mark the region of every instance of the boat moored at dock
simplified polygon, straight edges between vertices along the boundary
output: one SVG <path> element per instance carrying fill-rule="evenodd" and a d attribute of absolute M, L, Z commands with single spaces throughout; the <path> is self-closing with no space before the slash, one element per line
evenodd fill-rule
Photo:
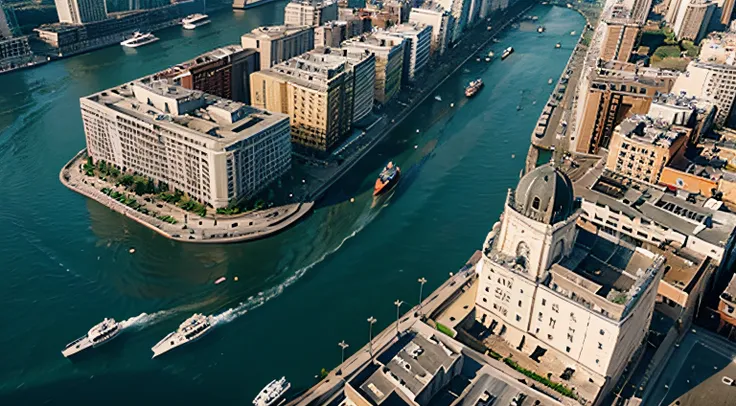
<path fill-rule="evenodd" d="M 212 329 L 212 317 L 197 313 L 192 316 L 183 322 L 176 331 L 170 333 L 155 345 L 151 348 L 154 354 L 152 358 L 156 358 L 164 353 L 184 344 L 198 340 Z"/>
<path fill-rule="evenodd" d="M 278 404 L 286 392 L 290 389 L 291 385 L 284 376 L 281 379 L 272 381 L 261 390 L 252 402 L 254 406 L 272 406 Z"/>
<path fill-rule="evenodd" d="M 102 322 L 91 328 L 86 335 L 68 344 L 62 352 L 63 356 L 67 358 L 91 347 L 97 347 L 106 343 L 116 337 L 122 330 L 120 324 L 111 318 L 105 318 Z"/>
<path fill-rule="evenodd" d="M 189 15 L 183 19 L 181 23 L 183 28 L 189 30 L 193 30 L 199 27 L 210 23 L 208 15 L 198 13 L 196 14 Z"/>
<path fill-rule="evenodd" d="M 132 37 L 121 42 L 120 41 L 120 45 L 130 48 L 135 48 L 155 42 L 160 39 L 156 37 L 151 33 L 147 33 L 135 32 Z"/>

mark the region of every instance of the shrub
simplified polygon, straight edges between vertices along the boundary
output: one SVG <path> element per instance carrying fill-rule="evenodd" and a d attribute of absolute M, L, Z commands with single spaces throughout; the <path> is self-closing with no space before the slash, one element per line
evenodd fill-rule
<path fill-rule="evenodd" d="M 554 382 L 547 378 L 539 375 L 534 372 L 522 367 L 516 362 L 510 358 L 505 358 L 503 361 L 509 366 L 514 369 L 533 380 L 539 382 L 565 396 L 574 399 L 578 398 L 574 391 L 570 389 L 564 385 L 560 383 Z"/>
<path fill-rule="evenodd" d="M 435 325 L 437 330 L 450 337 L 454 337 L 456 335 L 455 334 L 452 329 L 438 322 L 436 322 Z"/>

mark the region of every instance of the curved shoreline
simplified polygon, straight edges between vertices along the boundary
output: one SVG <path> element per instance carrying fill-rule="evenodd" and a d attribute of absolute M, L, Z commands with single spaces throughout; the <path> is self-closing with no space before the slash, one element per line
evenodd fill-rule
<path fill-rule="evenodd" d="M 59 180 L 64 186 L 122 215 L 167 238 L 178 242 L 219 244 L 234 243 L 252 241 L 268 237 L 280 232 L 292 225 L 311 212 L 315 202 L 307 202 L 291 205 L 235 216 L 222 217 L 218 219 L 220 223 L 217 229 L 187 225 L 186 229 L 134 210 L 97 190 L 93 183 L 91 186 L 85 182 L 86 188 L 72 181 L 71 171 L 75 163 L 86 155 L 86 147 L 69 160 L 62 168 L 59 174 Z M 286 213 L 273 221 L 267 222 L 258 229 L 250 231 L 246 228 L 251 226 L 239 226 L 239 222 L 260 219 L 282 211 Z M 202 238 L 194 238 L 197 232 L 201 233 Z M 193 224 L 195 214 L 191 213 Z M 190 231 L 183 233 L 187 230 L 197 230 L 193 233 Z M 86 189 L 93 189 L 94 193 Z"/>

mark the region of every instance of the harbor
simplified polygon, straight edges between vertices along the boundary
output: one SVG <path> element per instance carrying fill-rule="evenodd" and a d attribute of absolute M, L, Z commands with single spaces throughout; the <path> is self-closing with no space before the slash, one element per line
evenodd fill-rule
<path fill-rule="evenodd" d="M 58 182 L 59 169 L 84 146 L 78 98 L 164 68 L 223 44 L 258 25 L 275 22 L 262 7 L 246 16 L 212 15 L 213 23 L 191 32 L 192 37 L 183 37 L 179 27 L 155 33 L 161 40 L 128 56 L 120 47 L 112 47 L 1 77 L 0 82 L 15 97 L 0 101 L 7 114 L 0 123 L 5 136 L 0 141 L 0 167 L 7 175 L 1 189 L 10 210 L 3 211 L 0 238 L 7 260 L 2 294 L 9 299 L 6 315 L 25 313 L 30 317 L 2 339 L 15 350 L 5 358 L 0 387 L 0 399 L 11 404 L 90 402 L 105 393 L 120 393 L 120 402 L 139 402 L 125 387 L 147 385 L 147 402 L 250 402 L 270 380 L 286 375 L 295 394 L 313 385 L 322 368 L 330 370 L 340 363 L 339 341 L 348 342 L 347 358 L 368 341 L 366 317 L 376 317 L 375 333 L 395 320 L 394 300 L 403 299 L 402 314 L 417 304 L 420 277 L 426 278 L 425 299 L 468 259 L 499 214 L 507 188 L 516 184 L 533 127 L 550 90 L 547 80 L 560 74 L 569 55 L 553 47 L 585 24 L 579 14 L 564 8 L 536 7 L 528 13 L 537 15 L 548 31 L 540 37 L 536 30 L 508 30 L 498 35 L 499 44 L 489 45 L 498 57 L 492 63 L 469 61 L 450 77 L 362 159 L 324 194 L 308 217 L 278 235 L 243 245 L 177 244 L 80 195 L 70 192 Z M 194 313 L 223 314 L 216 329 L 205 338 L 151 361 L 151 347 Z M 64 345 L 106 317 L 129 320 L 124 334 L 78 361 L 70 363 L 59 354 Z M 401 166 L 402 179 L 383 203 L 371 209 L 374 181 L 389 160 Z M 480 76 L 486 85 L 472 100 L 465 97 L 463 87 Z M 517 51 L 501 64 L 499 57 L 510 44 Z M 557 24 L 566 37 L 545 39 Z"/>

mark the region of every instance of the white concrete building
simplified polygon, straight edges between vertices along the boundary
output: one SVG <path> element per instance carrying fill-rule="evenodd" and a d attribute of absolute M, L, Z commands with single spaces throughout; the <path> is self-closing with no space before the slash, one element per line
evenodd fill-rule
<path fill-rule="evenodd" d="M 582 211 L 573 196 L 572 182 L 564 173 L 549 164 L 534 170 L 521 179 L 515 191 L 509 191 L 501 221 L 494 226 L 484 245 L 484 255 L 477 265 L 480 283 L 476 300 L 476 319 L 514 347 L 528 354 L 547 351 L 564 364 L 573 364 L 590 374 L 597 385 L 603 386 L 616 381 L 636 349 L 641 345 L 650 322 L 664 258 L 645 250 L 617 243 L 578 228 L 577 223 Z"/>
<path fill-rule="evenodd" d="M 146 176 L 187 193 L 191 197 L 216 208 L 226 207 L 231 201 L 250 197 L 281 176 L 291 166 L 291 149 L 288 115 L 268 113 L 240 103 L 146 78 L 80 98 L 81 109 L 88 153 L 96 161 L 101 159 L 120 168 Z"/>
<path fill-rule="evenodd" d="M 253 29 L 252 31 L 241 36 L 241 46 L 244 48 L 250 48 L 258 50 L 260 62 L 260 69 L 264 70 L 283 62 L 291 58 L 303 54 L 315 48 L 315 32 L 313 27 L 310 26 L 280 25 L 278 26 L 264 26 Z"/>
<path fill-rule="evenodd" d="M 338 5 L 336 1 L 330 0 L 293 0 L 285 7 L 284 16 L 284 24 L 289 25 L 319 27 L 327 22 L 337 20 L 338 18 Z"/>
<path fill-rule="evenodd" d="M 59 22 L 77 25 L 90 22 L 100 21 L 107 18 L 107 8 L 105 0 L 55 0 L 56 9 L 58 14 Z"/>
<path fill-rule="evenodd" d="M 447 47 L 453 36 L 454 22 L 454 18 L 449 12 L 444 10 L 441 6 L 427 3 L 421 8 L 413 8 L 410 13 L 409 22 L 413 24 L 432 26 L 432 34 L 430 46 L 431 53 L 441 55 L 446 51 Z"/>
<path fill-rule="evenodd" d="M 435 3 L 441 5 L 445 10 L 450 12 L 454 19 L 453 34 L 451 38 L 451 42 L 458 42 L 468 23 L 471 0 L 435 0 Z"/>
<path fill-rule="evenodd" d="M 711 0 L 681 0 L 674 20 L 671 24 L 676 37 L 681 40 L 685 39 L 693 41 L 697 43 L 706 35 L 708 26 L 710 22 L 717 4 Z"/>
<path fill-rule="evenodd" d="M 403 62 L 405 42 L 404 38 L 384 36 L 371 35 L 351 39 L 343 42 L 342 47 L 350 53 L 360 53 L 366 51 L 373 53 L 375 56 L 375 64 L 376 70 L 375 77 L 374 94 L 376 102 L 383 104 L 389 101 L 400 91 L 403 68 Z"/>
<path fill-rule="evenodd" d="M 388 31 L 379 32 L 377 35 L 382 36 L 390 36 L 404 39 L 408 42 L 405 47 L 403 74 L 403 78 L 411 82 L 413 82 L 429 61 L 430 53 L 432 30 L 431 26 L 406 23 L 391 27 Z"/>
<path fill-rule="evenodd" d="M 709 37 L 703 40 L 700 53 L 698 59 L 689 63 L 686 74 L 678 77 L 672 89 L 674 93 L 682 92 L 712 102 L 717 108 L 717 112 L 715 122 L 720 125 L 727 125 L 733 122 L 732 118 L 734 102 L 736 98 L 736 34 L 726 33 L 712 33 Z"/>

